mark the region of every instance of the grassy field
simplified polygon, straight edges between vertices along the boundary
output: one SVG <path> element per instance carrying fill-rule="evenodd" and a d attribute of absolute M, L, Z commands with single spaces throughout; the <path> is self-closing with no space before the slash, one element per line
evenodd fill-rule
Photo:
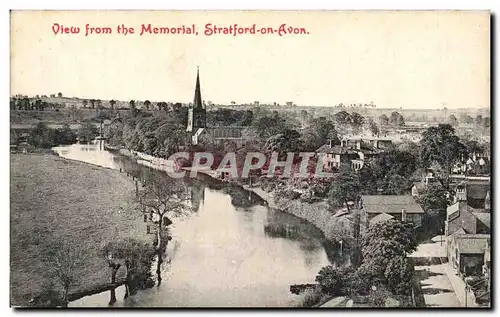
<path fill-rule="evenodd" d="M 101 251 L 103 246 L 109 241 L 131 236 L 144 240 L 150 238 L 146 236 L 146 229 L 140 212 L 134 200 L 134 186 L 132 180 L 115 170 L 105 169 L 79 162 L 67 160 L 56 156 L 39 154 L 28 155 L 11 154 L 11 208 L 10 212 L 11 230 L 10 242 L 11 246 L 10 260 L 11 266 L 11 304 L 15 306 L 24 306 L 41 291 L 45 283 L 51 279 L 47 275 L 48 267 L 44 260 L 44 252 L 55 239 L 62 239 L 84 250 L 88 258 L 88 264 L 79 271 L 80 281 L 72 288 L 75 290 L 106 283 L 110 279 L 109 269 Z M 124 276 L 121 268 L 119 275 Z"/>

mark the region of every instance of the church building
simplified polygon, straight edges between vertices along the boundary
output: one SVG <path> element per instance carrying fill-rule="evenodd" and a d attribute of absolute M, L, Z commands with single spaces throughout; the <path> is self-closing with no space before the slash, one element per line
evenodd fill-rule
<path fill-rule="evenodd" d="M 199 69 L 198 69 L 197 74 L 194 99 L 193 103 L 188 110 L 188 119 L 186 131 L 191 135 L 191 144 L 194 145 L 207 142 L 218 142 L 222 145 L 226 141 L 231 141 L 235 142 L 237 146 L 241 146 L 243 141 L 242 130 L 245 128 L 241 126 L 219 126 L 207 127 L 207 117 L 206 108 L 202 101 L 200 84 Z"/>

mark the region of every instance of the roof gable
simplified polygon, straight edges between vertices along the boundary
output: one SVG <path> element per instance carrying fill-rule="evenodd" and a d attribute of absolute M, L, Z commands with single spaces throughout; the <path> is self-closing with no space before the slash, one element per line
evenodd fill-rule
<path fill-rule="evenodd" d="M 374 224 L 387 221 L 393 219 L 394 219 L 394 217 L 384 212 L 374 217 L 370 220 L 370 224 Z"/>
<path fill-rule="evenodd" d="M 488 237 L 484 237 L 477 235 L 462 235 L 457 241 L 458 250 L 460 254 L 480 254 L 484 253 L 488 246 L 488 242 L 489 234 Z"/>
<path fill-rule="evenodd" d="M 491 223 L 491 215 L 490 213 L 482 212 L 473 212 L 473 215 L 481 222 L 489 228 L 492 228 L 490 227 Z"/>

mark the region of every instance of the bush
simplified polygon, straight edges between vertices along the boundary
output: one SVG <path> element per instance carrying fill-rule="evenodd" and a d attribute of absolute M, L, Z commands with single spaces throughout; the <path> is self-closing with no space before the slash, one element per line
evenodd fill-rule
<path fill-rule="evenodd" d="M 306 290 L 303 295 L 302 301 L 299 306 L 302 307 L 311 307 L 319 303 L 323 295 L 319 287 L 315 288 Z"/>
<path fill-rule="evenodd" d="M 318 282 L 323 293 L 335 296 L 339 296 L 347 294 L 347 285 L 348 279 L 353 272 L 353 268 L 346 268 L 342 267 L 336 268 L 330 265 L 322 268 L 316 277 L 316 282 Z"/>

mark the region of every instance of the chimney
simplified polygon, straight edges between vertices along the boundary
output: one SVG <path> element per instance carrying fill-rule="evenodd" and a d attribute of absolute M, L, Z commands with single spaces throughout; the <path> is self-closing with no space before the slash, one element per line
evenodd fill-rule
<path fill-rule="evenodd" d="M 357 149 L 361 149 L 361 140 L 356 140 L 356 147 Z"/>
<path fill-rule="evenodd" d="M 330 138 L 329 143 L 329 147 L 332 148 L 333 146 L 333 142 Z"/>
<path fill-rule="evenodd" d="M 401 211 L 401 221 L 404 222 L 406 221 L 406 211 L 407 210 L 403 209 Z"/>

